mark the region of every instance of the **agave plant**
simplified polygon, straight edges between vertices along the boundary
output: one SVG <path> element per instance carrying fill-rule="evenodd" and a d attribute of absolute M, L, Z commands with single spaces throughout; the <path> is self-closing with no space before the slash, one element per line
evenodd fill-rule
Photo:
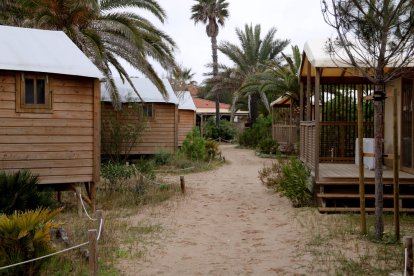
<path fill-rule="evenodd" d="M 12 216 L 0 215 L 0 267 L 20 262 L 45 255 L 51 253 L 50 241 L 51 239 L 50 230 L 58 228 L 62 225 L 51 220 L 63 210 L 59 209 L 51 211 L 47 209 L 38 209 L 24 212 L 15 212 Z M 30 262 L 23 265 L 8 269 L 7 273 L 10 275 L 37 275 L 44 261 L 40 260 L 34 262 Z"/>

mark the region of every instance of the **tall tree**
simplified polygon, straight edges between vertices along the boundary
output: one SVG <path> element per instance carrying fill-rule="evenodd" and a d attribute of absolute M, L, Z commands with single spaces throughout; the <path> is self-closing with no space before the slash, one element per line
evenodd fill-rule
<path fill-rule="evenodd" d="M 175 66 L 173 54 L 175 43 L 168 35 L 156 27 L 148 20 L 141 15 L 141 11 L 145 10 L 155 16 L 160 22 L 164 22 L 167 14 L 155 0 L 17 0 L 13 1 L 5 0 L 0 2 L 0 24 L 54 30 L 64 31 L 68 36 L 94 63 L 108 80 L 107 84 L 112 92 L 113 102 L 118 102 L 117 91 L 113 80 L 111 67 L 116 69 L 122 79 L 126 79 L 135 89 L 124 67 L 120 62 L 119 58 L 123 59 L 146 76 L 166 95 L 165 87 L 148 59 L 154 60 L 166 68 L 171 68 Z"/>
<path fill-rule="evenodd" d="M 240 43 L 240 46 L 226 41 L 220 44 L 219 50 L 231 60 L 235 65 L 235 70 L 240 77 L 244 81 L 250 76 L 266 70 L 266 65 L 269 61 L 280 62 L 279 55 L 288 44 L 289 40 L 276 39 L 275 36 L 277 29 L 272 27 L 262 39 L 261 34 L 261 26 L 257 25 L 254 27 L 246 24 L 244 30 L 237 28 L 236 33 Z M 266 95 L 257 89 L 246 90 L 249 101 L 250 119 L 253 124 L 258 116 L 258 104 L 260 98 L 268 110 L 269 108 L 269 104 Z M 240 96 L 240 91 L 234 94 L 236 97 Z"/>
<path fill-rule="evenodd" d="M 383 208 L 383 144 L 383 107 L 385 95 L 385 84 L 400 75 L 414 58 L 414 6 L 412 1 L 408 0 L 322 0 L 322 12 L 327 23 L 336 30 L 336 37 L 330 40 L 327 45 L 327 50 L 335 60 L 353 66 L 366 78 L 374 84 L 374 126 L 375 148 L 375 214 L 376 218 L 375 235 L 377 239 L 382 239 L 384 229 Z"/>
<path fill-rule="evenodd" d="M 224 26 L 225 21 L 229 16 L 228 6 L 230 5 L 224 0 L 195 0 L 196 4 L 192 6 L 191 10 L 192 14 L 191 19 L 194 20 L 195 24 L 201 22 L 206 25 L 206 31 L 207 35 L 211 38 L 212 51 L 213 67 L 213 77 L 216 77 L 218 73 L 217 38 L 219 31 L 219 25 Z M 216 100 L 216 125 L 218 128 L 220 119 L 219 106 L 220 100 L 219 93 L 216 93 L 215 102 Z"/>
<path fill-rule="evenodd" d="M 181 65 L 178 65 L 178 66 L 174 68 L 169 72 L 168 76 L 169 82 L 170 82 L 172 87 L 175 92 L 183 91 L 187 90 L 188 85 L 197 83 L 193 80 L 193 76 L 196 74 L 191 72 L 191 68 L 186 68 Z"/>

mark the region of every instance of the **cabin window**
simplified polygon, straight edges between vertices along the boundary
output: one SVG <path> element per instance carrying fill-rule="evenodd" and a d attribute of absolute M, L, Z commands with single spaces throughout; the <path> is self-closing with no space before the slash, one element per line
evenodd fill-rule
<path fill-rule="evenodd" d="M 20 78 L 20 93 L 17 93 L 16 110 L 19 112 L 29 112 L 40 113 L 44 112 L 46 113 L 50 112 L 52 108 L 52 104 L 51 93 L 49 89 L 49 82 L 47 74 L 24 74 L 24 73 L 19 76 Z"/>
<path fill-rule="evenodd" d="M 154 116 L 153 104 L 144 104 L 143 107 L 143 113 L 145 117 L 149 118 L 153 118 Z"/>

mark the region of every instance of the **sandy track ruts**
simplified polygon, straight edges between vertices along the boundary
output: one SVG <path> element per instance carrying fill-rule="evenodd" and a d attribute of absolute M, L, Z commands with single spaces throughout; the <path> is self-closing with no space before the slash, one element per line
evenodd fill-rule
<path fill-rule="evenodd" d="M 148 222 L 160 224 L 168 236 L 159 243 L 149 247 L 144 258 L 131 258 L 121 261 L 120 268 L 128 275 L 298 275 L 305 274 L 309 258 L 303 254 L 302 242 L 306 231 L 299 226 L 295 219 L 296 210 L 292 208 L 288 200 L 273 193 L 261 184 L 258 178 L 258 171 L 266 164 L 270 164 L 272 160 L 259 158 L 250 150 L 238 149 L 230 145 L 220 146 L 224 156 L 230 163 L 212 171 L 185 175 L 188 192 L 186 198 L 176 203 L 168 203 L 129 218 L 131 223 L 144 220 Z"/>

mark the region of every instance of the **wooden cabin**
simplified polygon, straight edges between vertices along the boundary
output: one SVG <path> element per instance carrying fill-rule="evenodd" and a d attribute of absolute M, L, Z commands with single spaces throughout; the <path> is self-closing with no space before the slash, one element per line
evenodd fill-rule
<path fill-rule="evenodd" d="M 151 154 L 155 154 L 163 150 L 174 154 L 178 147 L 178 100 L 170 84 L 166 78 L 162 80 L 167 90 L 168 94 L 165 98 L 156 87 L 149 79 L 143 78 L 132 78 L 132 81 L 139 94 L 137 94 L 129 84 L 119 79 L 115 79 L 116 85 L 120 94 L 120 98 L 122 103 L 122 108 L 128 108 L 129 103 L 138 103 L 142 105 L 143 113 L 145 122 L 144 129 L 137 142 L 127 154 L 132 155 Z M 102 83 L 102 123 L 105 124 L 108 117 L 115 112 L 111 100 L 109 92 L 106 88 L 105 83 Z M 125 119 L 130 123 L 134 123 L 138 118 L 134 116 L 129 119 Z M 103 139 L 110 143 L 107 136 L 107 133 L 103 132 Z"/>
<path fill-rule="evenodd" d="M 26 169 L 39 176 L 39 184 L 61 189 L 66 188 L 75 183 L 87 183 L 89 195 L 94 200 L 95 183 L 100 180 L 100 83 L 101 73 L 63 32 L 0 26 L 0 170 L 13 171 Z"/>
<path fill-rule="evenodd" d="M 185 139 L 188 133 L 192 131 L 196 124 L 196 107 L 190 92 L 188 91 L 182 91 L 177 93 L 177 96 L 179 100 L 178 111 L 178 146 L 180 147 Z"/>
<path fill-rule="evenodd" d="M 293 150 L 294 145 L 297 143 L 298 132 L 298 128 L 295 122 L 295 112 L 293 104 L 289 96 L 281 96 L 270 104 L 271 108 L 272 116 L 272 138 L 277 141 L 282 151 Z"/>
<path fill-rule="evenodd" d="M 374 201 L 373 140 L 374 135 L 372 95 L 374 88 L 356 69 L 337 61 L 333 61 L 329 55 L 324 52 L 325 41 L 313 41 L 305 44 L 300 72 L 300 159 L 311 169 L 316 185 L 316 194 L 319 204 L 319 210 L 325 212 L 352 211 L 359 211 L 359 175 L 357 137 L 358 139 L 358 92 L 360 92 L 361 101 L 363 144 L 364 183 L 366 192 L 366 203 L 367 211 L 374 211 Z M 389 158 L 399 155 L 399 178 L 401 212 L 414 212 L 414 140 L 413 115 L 412 108 L 414 101 L 413 91 L 414 87 L 414 75 L 410 74 L 396 79 L 386 84 L 386 92 L 387 96 L 384 106 L 384 171 L 383 175 L 384 183 L 384 211 L 392 211 L 393 201 L 393 162 Z M 394 98 L 396 102 L 398 142 L 399 153 L 393 151 L 393 126 Z M 393 97 L 396 92 L 397 98 Z"/>

